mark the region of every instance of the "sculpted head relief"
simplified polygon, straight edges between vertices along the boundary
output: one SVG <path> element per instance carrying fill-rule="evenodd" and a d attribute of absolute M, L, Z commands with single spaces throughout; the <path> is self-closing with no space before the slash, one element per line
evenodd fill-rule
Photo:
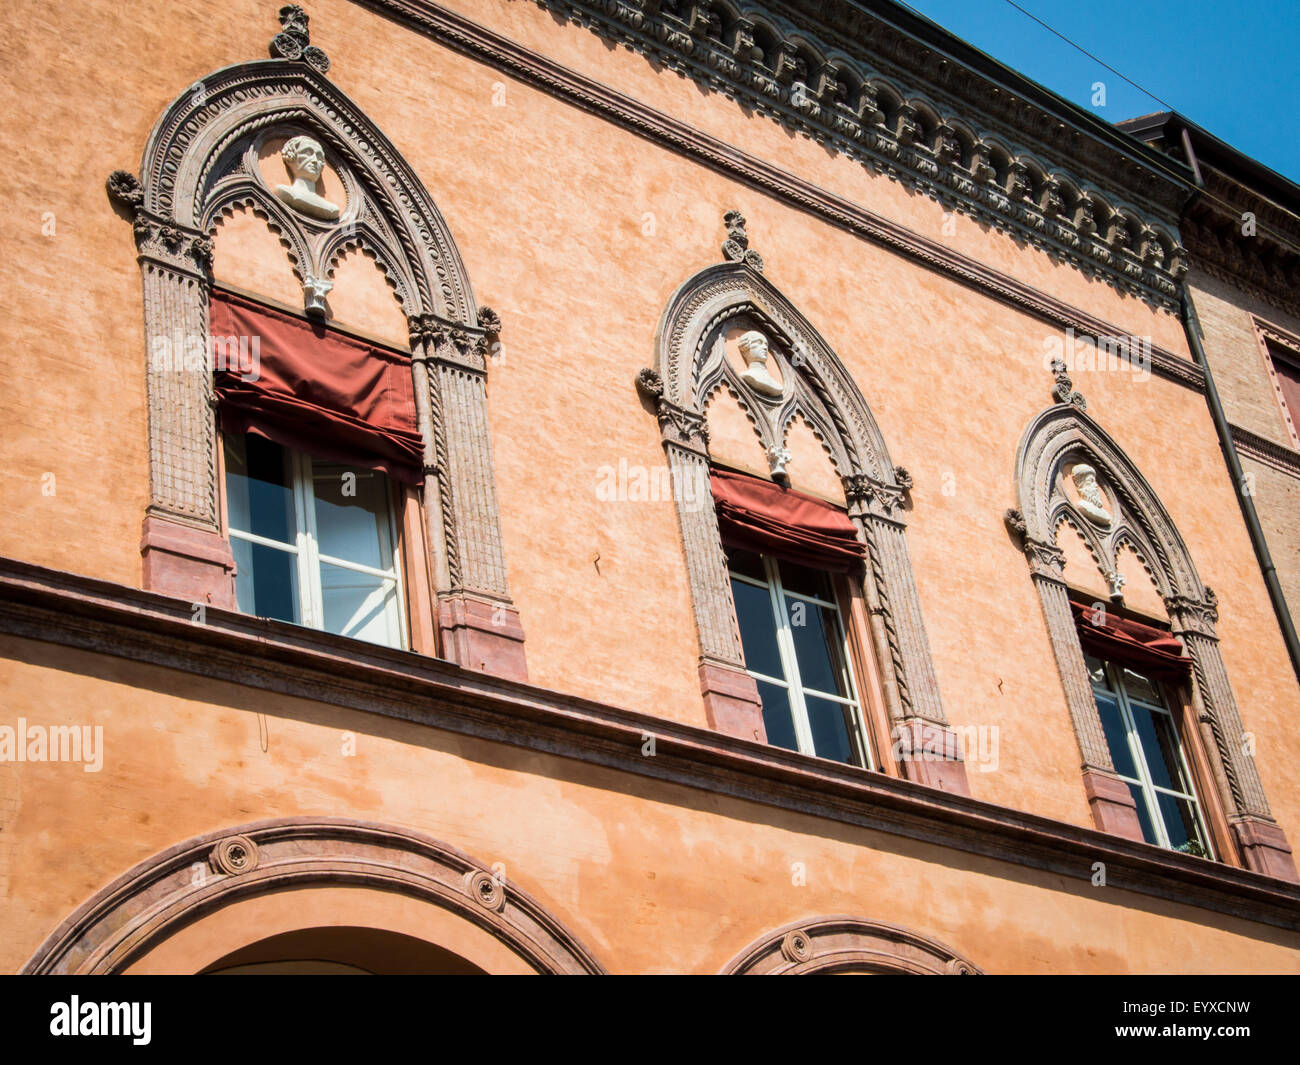
<path fill-rule="evenodd" d="M 300 135 L 292 138 L 282 147 L 281 156 L 293 182 L 293 185 L 278 185 L 275 191 L 279 199 L 298 210 L 317 218 L 331 221 L 338 219 L 340 208 L 317 193 L 317 183 L 324 169 L 324 150 L 320 143 L 311 137 Z"/>
<path fill-rule="evenodd" d="M 748 365 L 741 375 L 742 379 L 760 394 L 772 397 L 780 397 L 784 388 L 770 374 L 766 366 L 769 356 L 769 342 L 762 332 L 755 330 L 746 331 L 739 339 L 738 346 L 740 353 L 746 360 Z"/>
<path fill-rule="evenodd" d="M 1106 507 L 1106 502 L 1101 493 L 1097 480 L 1095 469 L 1089 465 L 1082 463 L 1073 466 L 1070 475 L 1079 493 L 1080 498 L 1077 504 L 1080 511 L 1095 523 L 1104 527 L 1110 526 L 1113 519 Z"/>

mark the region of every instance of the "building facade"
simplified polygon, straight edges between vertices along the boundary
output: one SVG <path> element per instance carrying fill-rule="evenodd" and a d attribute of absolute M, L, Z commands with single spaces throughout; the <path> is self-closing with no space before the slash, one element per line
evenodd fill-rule
<path fill-rule="evenodd" d="M 27 972 L 1231 972 L 1300 970 L 1300 888 L 1289 841 L 1300 829 L 1296 678 L 1179 313 L 1190 260 L 1181 231 L 1193 171 L 890 4 L 321 0 L 306 10 L 243 0 L 182 12 L 164 4 L 7 9 L 1 124 L 21 153 L 1 270 L 7 505 L 0 520 L 0 644 L 7 719 L 0 724 L 4 968 Z"/>

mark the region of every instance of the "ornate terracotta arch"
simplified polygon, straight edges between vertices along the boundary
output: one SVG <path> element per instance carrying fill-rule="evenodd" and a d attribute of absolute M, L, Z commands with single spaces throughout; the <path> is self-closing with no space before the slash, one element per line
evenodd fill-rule
<path fill-rule="evenodd" d="M 1064 579 L 1064 554 L 1057 544 L 1057 530 L 1064 520 L 1079 531 L 1117 593 L 1117 555 L 1124 546 L 1133 547 L 1164 601 L 1172 627 L 1192 659 L 1195 681 L 1193 696 L 1225 810 L 1250 868 L 1294 880 L 1296 874 L 1285 837 L 1272 819 L 1255 763 L 1243 740 L 1243 726 L 1215 634 L 1218 598 L 1201 581 L 1186 545 L 1155 491 L 1116 442 L 1075 401 L 1067 401 L 1044 410 L 1028 425 L 1017 451 L 1015 474 L 1019 509 L 1008 514 L 1008 521 L 1020 534 L 1043 609 L 1081 753 L 1085 784 L 1098 828 L 1142 839 L 1129 791 L 1116 775 L 1090 685 Z M 1091 466 L 1109 507 L 1106 522 L 1092 516 L 1065 490 L 1066 473 L 1079 463 Z"/>
<path fill-rule="evenodd" d="M 792 923 L 764 935 L 739 952 L 721 971 L 721 975 L 823 975 L 841 973 L 866 973 L 928 975 L 982 975 L 981 969 L 943 944 L 902 927 L 848 915 L 809 918 Z"/>
<path fill-rule="evenodd" d="M 262 821 L 207 833 L 148 858 L 85 902 L 45 940 L 21 971 L 25 974 L 109 974 L 123 971 L 152 948 L 202 916 L 238 900 L 265 893 L 321 885 L 370 887 L 411 897 L 452 912 L 488 933 L 542 974 L 600 974 L 605 971 L 571 931 L 530 896 L 463 852 L 414 831 L 353 819 L 289 818 Z"/>
<path fill-rule="evenodd" d="M 674 484 L 707 484 L 709 453 L 704 407 L 710 393 L 725 383 L 748 413 L 775 469 L 791 419 L 803 416 L 823 442 L 842 481 L 850 514 L 868 548 L 868 564 L 863 579 L 890 720 L 904 748 L 942 754 L 944 758 L 905 760 L 905 772 L 923 782 L 965 792 L 964 775 L 941 702 L 905 537 L 903 498 L 912 481 L 906 471 L 892 464 L 883 437 L 862 395 L 845 366 L 815 328 L 763 274 L 763 261 L 748 245 L 743 218 L 731 211 L 726 217 L 730 238 L 722 249 L 731 261 L 704 269 L 679 286 L 659 323 L 656 366 L 642 371 L 637 385 L 654 404 Z M 676 493 L 701 653 L 701 683 L 713 728 L 747 738 L 765 738 L 755 682 L 745 672 L 714 503 L 706 491 Z M 785 387 L 779 397 L 765 396 L 749 387 L 725 356 L 725 332 L 737 326 L 760 330 L 768 339 Z"/>
<path fill-rule="evenodd" d="M 306 15 L 290 6 L 280 13 L 285 30 L 272 41 L 273 58 L 229 66 L 194 82 L 159 118 L 145 148 L 139 177 L 117 170 L 108 181 L 109 193 L 132 217 L 143 278 L 150 448 L 150 496 L 142 546 L 145 587 L 200 602 L 234 607 L 233 558 L 221 532 L 211 374 L 176 371 L 156 354 L 176 348 L 208 353 L 212 234 L 223 212 L 245 205 L 255 208 L 286 244 L 309 311 L 318 308 L 340 254 L 353 247 L 367 250 L 384 270 L 409 321 L 417 422 L 424 439 L 424 497 L 446 655 L 454 660 L 524 678 L 522 630 L 509 596 L 488 432 L 485 389 L 487 338 L 501 328 L 495 312 L 476 307 L 466 270 L 450 231 L 415 172 L 367 115 L 327 78 L 328 58 L 307 42 Z M 262 177 L 257 164 L 260 146 L 278 135 L 307 135 L 320 143 L 347 196 L 337 219 L 319 220 L 284 206 Z"/>

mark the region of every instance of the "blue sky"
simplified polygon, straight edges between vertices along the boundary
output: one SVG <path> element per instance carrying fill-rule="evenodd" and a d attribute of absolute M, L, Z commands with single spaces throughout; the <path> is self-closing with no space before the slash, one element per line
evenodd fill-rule
<path fill-rule="evenodd" d="M 1015 0 L 1019 5 L 1156 96 L 1156 100 L 1129 85 L 1002 0 L 908 0 L 905 4 L 1003 63 L 1111 122 L 1172 107 L 1226 142 L 1300 184 L 1300 17 L 1300 0 L 1087 0 L 1065 3 L 1060 0 Z M 1106 107 L 1091 107 L 1094 82 L 1106 83 Z"/>

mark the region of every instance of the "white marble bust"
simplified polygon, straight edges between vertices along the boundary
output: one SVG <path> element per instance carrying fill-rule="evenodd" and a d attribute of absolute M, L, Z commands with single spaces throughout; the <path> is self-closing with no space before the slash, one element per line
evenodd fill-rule
<path fill-rule="evenodd" d="M 1106 509 L 1106 503 L 1101 493 L 1094 468 L 1086 464 L 1077 464 L 1072 469 L 1070 475 L 1079 493 L 1078 509 L 1093 522 L 1103 527 L 1109 527 L 1113 521 L 1111 513 Z"/>
<path fill-rule="evenodd" d="M 749 330 L 739 338 L 738 347 L 741 354 L 747 361 L 748 365 L 741 375 L 742 379 L 760 394 L 772 397 L 779 397 L 783 392 L 783 387 L 770 374 L 766 366 L 769 356 L 769 344 L 765 335 L 757 330 Z"/>
<path fill-rule="evenodd" d="M 276 187 L 276 194 L 282 201 L 298 210 L 317 218 L 330 221 L 338 219 L 340 208 L 317 193 L 317 184 L 324 167 L 324 151 L 320 143 L 311 137 L 300 135 L 289 140 L 281 150 L 281 156 L 293 181 L 293 185 L 280 185 Z"/>

